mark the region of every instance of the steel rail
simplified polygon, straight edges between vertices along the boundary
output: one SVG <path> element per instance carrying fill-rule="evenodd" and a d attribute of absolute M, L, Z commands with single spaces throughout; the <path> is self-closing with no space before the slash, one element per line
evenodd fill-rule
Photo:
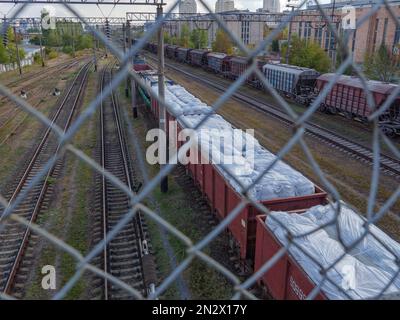
<path fill-rule="evenodd" d="M 15 258 L 13 262 L 3 290 L 4 293 L 9 293 L 13 285 L 19 266 L 24 254 L 24 252 L 28 245 L 28 241 L 30 234 L 30 230 L 29 225 L 35 222 L 40 210 L 41 205 L 46 193 L 48 185 L 48 180 L 52 173 L 55 166 L 53 166 L 48 172 L 40 187 L 40 191 L 33 206 L 33 211 L 29 215 L 29 224 L 25 229 Z M 80 70 L 80 71 L 74 79 L 72 84 L 52 119 L 52 125 L 59 119 L 60 112 L 64 109 L 69 98 L 74 97 L 73 103 L 64 127 L 64 132 L 66 131 L 70 124 L 82 92 L 91 62 L 87 62 Z M 6 210 L 16 198 L 23 187 L 27 187 L 28 178 L 32 174 L 32 170 L 44 146 L 48 141 L 49 136 L 52 129 L 48 127 L 41 141 L 37 147 L 25 171 L 9 201 L 9 205 Z M 78 90 L 75 96 L 72 96 L 72 91 L 78 85 Z M 60 144 L 57 144 L 55 154 L 59 153 Z M 0 218 L 0 222 L 4 219 L 2 215 Z M 82 79 L 78 82 L 81 75 Z"/>
<path fill-rule="evenodd" d="M 134 193 L 134 188 L 129 166 L 129 156 L 127 153 L 123 130 L 121 124 L 121 119 L 118 111 L 119 105 L 113 91 L 109 98 L 109 103 L 102 101 L 100 107 L 101 137 L 101 162 L 102 167 L 119 176 L 120 179 L 124 180 L 130 190 Z M 124 195 L 122 191 L 118 190 L 121 194 L 116 196 L 113 193 L 114 190 L 108 184 L 104 175 L 102 175 L 102 200 L 103 238 L 107 241 L 108 233 L 112 227 L 112 223 L 110 217 L 111 213 L 110 210 L 111 206 L 117 207 L 121 207 L 121 211 L 116 215 L 127 213 L 130 206 L 130 201 L 127 195 Z M 130 271 L 124 273 L 127 277 L 138 277 L 142 279 L 138 281 L 143 283 L 142 285 L 145 289 L 145 281 L 142 258 L 143 250 L 143 242 L 144 236 L 139 215 L 132 220 L 135 240 L 133 252 L 136 252 L 140 271 L 132 270 L 135 274 L 131 274 Z M 107 105 L 112 108 L 112 112 L 114 120 L 113 122 L 115 127 L 114 133 L 116 137 L 118 146 L 116 150 L 110 150 L 107 146 L 107 135 L 111 134 L 106 129 L 107 122 L 105 114 L 105 109 Z M 123 263 L 127 263 L 116 253 L 112 254 L 110 247 L 114 240 L 115 236 L 103 249 L 103 264 L 105 272 L 112 274 L 116 272 L 111 269 L 111 263 L 116 260 L 116 264 Z M 121 298 L 116 291 L 109 287 L 108 279 L 104 278 L 104 296 L 105 300 Z M 101 80 L 101 92 L 103 92 L 104 86 L 107 85 L 106 80 L 106 74 L 109 73 L 109 80 L 111 82 L 113 63 L 104 68 Z M 129 236 L 123 236 L 124 247 L 128 248 L 133 245 L 129 243 Z M 116 156 L 120 165 L 116 168 L 110 167 L 109 162 L 115 162 Z M 134 262 L 132 259 L 128 265 L 120 266 L 129 269 Z M 123 234 L 122 230 L 119 234 Z"/>

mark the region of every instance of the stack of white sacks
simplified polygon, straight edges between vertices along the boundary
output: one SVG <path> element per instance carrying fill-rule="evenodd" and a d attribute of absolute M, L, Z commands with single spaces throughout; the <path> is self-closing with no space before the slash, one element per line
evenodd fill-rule
<path fill-rule="evenodd" d="M 202 102 L 179 85 L 165 85 L 165 98 L 170 107 L 168 111 L 179 118 L 180 125 L 184 128 L 195 128 L 203 118 L 208 117 L 200 127 L 201 131 L 196 131 L 198 141 L 203 154 L 209 154 L 211 161 L 236 190 L 241 193 L 242 188 L 233 180 L 237 179 L 245 187 L 252 185 L 261 173 L 275 160 L 276 156 L 261 146 L 256 139 L 241 130 L 242 139 L 237 140 L 237 130 L 235 137 L 232 125 L 223 118 L 213 112 L 211 107 Z M 251 196 L 255 199 L 260 201 L 287 197 L 302 196 L 312 194 L 316 191 L 313 183 L 301 174 L 283 162 L 279 160 L 274 165 L 250 191 Z M 222 136 L 224 141 L 234 141 L 234 144 L 230 143 L 221 144 L 221 147 L 209 141 L 218 141 Z M 235 155 L 235 161 L 229 163 L 229 155 Z M 158 94 L 158 86 L 156 85 L 151 88 Z M 231 178 L 227 170 L 236 178 Z"/>
<path fill-rule="evenodd" d="M 284 212 L 271 212 L 267 217 L 265 223 L 283 245 L 288 245 L 287 232 L 300 237 L 295 239 L 296 244 L 303 250 L 313 257 L 313 260 L 296 246 L 291 245 L 289 249 L 290 253 L 316 284 L 320 283 L 323 277 L 320 273 L 320 268 L 316 261 L 325 269 L 333 265 L 327 274 L 331 282 L 327 281 L 322 285 L 322 290 L 328 299 L 363 299 L 376 297 L 383 291 L 393 278 L 395 279 L 385 292 L 387 294 L 400 292 L 400 278 L 397 274 L 399 268 L 395 260 L 400 258 L 400 245 L 381 230 L 374 225 L 370 225 L 369 234 L 348 253 L 340 242 L 337 230 L 340 230 L 341 239 L 345 246 L 350 246 L 363 236 L 366 230 L 364 226 L 365 220 L 341 202 L 341 210 L 336 220 L 335 205 L 316 206 L 301 214 L 296 214 Z M 331 221 L 337 221 L 337 225 L 323 226 Z M 307 233 L 310 233 L 306 236 L 300 236 Z"/>

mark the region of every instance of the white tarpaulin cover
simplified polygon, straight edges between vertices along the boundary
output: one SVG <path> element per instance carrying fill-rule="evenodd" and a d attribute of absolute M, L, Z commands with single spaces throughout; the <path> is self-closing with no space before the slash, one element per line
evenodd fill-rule
<path fill-rule="evenodd" d="M 323 206 L 316 206 L 301 214 L 282 212 L 272 212 L 267 216 L 266 224 L 283 245 L 288 245 L 287 235 L 288 229 L 295 237 L 309 232 L 311 234 L 295 239 L 296 244 L 322 265 L 324 269 L 336 264 L 327 273 L 332 282 L 327 281 L 322 285 L 322 290 L 329 299 L 348 299 L 348 295 L 353 299 L 363 299 L 377 297 L 396 274 L 398 269 L 395 256 L 400 259 L 400 245 L 381 230 L 372 224 L 369 228 L 369 234 L 348 253 L 339 240 L 338 229 L 343 242 L 347 247 L 358 240 L 366 231 L 364 225 L 365 220 L 343 203 L 336 223 L 319 229 L 323 225 L 335 220 L 336 215 L 333 207 L 329 205 Z M 289 249 L 289 252 L 314 282 L 317 285 L 322 279 L 319 266 L 296 246 L 292 245 Z M 385 292 L 386 294 L 400 292 L 400 275 L 394 281 Z M 340 262 L 335 261 L 342 256 Z"/>
<path fill-rule="evenodd" d="M 261 146 L 254 137 L 242 131 L 242 140 L 233 139 L 235 128 L 221 116 L 214 113 L 210 107 L 188 92 L 181 85 L 165 85 L 165 100 L 172 107 L 168 110 L 178 118 L 181 126 L 194 128 L 205 117 L 209 117 L 201 126 L 201 131 L 197 135 L 202 152 L 206 151 L 220 172 L 239 193 L 243 189 L 230 177 L 227 171 L 217 164 L 223 163 L 225 168 L 246 187 L 252 184 L 263 171 L 275 160 L 276 156 Z M 251 196 L 260 201 L 286 197 L 303 196 L 315 193 L 314 184 L 301 174 L 283 162 L 279 160 L 250 191 Z M 227 143 L 220 148 L 209 142 L 219 140 L 223 136 L 228 141 L 234 141 L 234 145 Z M 235 163 L 219 162 L 215 159 L 220 160 L 229 155 L 237 155 Z M 151 88 L 158 94 L 158 86 L 156 85 Z"/>

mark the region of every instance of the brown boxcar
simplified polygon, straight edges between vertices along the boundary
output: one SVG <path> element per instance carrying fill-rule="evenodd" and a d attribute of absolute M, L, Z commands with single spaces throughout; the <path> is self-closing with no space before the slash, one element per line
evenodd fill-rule
<path fill-rule="evenodd" d="M 244 57 L 235 56 L 230 58 L 230 70 L 229 77 L 233 79 L 237 79 L 238 78 L 247 70 L 249 66 L 249 62 L 248 58 Z M 246 78 L 246 82 L 251 85 L 255 87 L 259 88 L 261 87 L 261 83 L 257 77 L 254 73 L 252 73 Z M 262 70 L 263 66 L 267 63 L 267 60 L 266 60 L 258 58 L 256 59 L 257 67 L 260 71 L 262 74 Z"/>
<path fill-rule="evenodd" d="M 180 46 L 177 50 L 177 60 L 180 62 L 188 63 L 189 61 L 189 53 L 192 49 L 185 48 L 181 47 Z"/>
<path fill-rule="evenodd" d="M 167 45 L 165 48 L 165 56 L 170 59 L 174 59 L 174 61 L 177 57 L 177 52 L 178 46 L 174 45 Z"/>
<path fill-rule="evenodd" d="M 208 69 L 215 73 L 222 73 L 223 63 L 224 60 L 226 56 L 226 54 L 222 53 L 211 52 L 207 54 L 207 69 Z"/>
<path fill-rule="evenodd" d="M 207 55 L 209 51 L 207 50 L 197 49 L 199 50 L 191 50 L 189 53 L 189 63 L 195 66 L 202 66 L 207 64 Z"/>
<path fill-rule="evenodd" d="M 351 76 L 341 75 L 336 82 L 332 89 L 327 95 L 324 101 L 321 105 L 321 110 L 333 113 L 340 112 L 351 118 L 355 117 L 365 121 L 372 112 L 372 106 L 368 105 L 366 94 L 362 83 L 359 78 Z M 369 80 L 367 83 L 368 89 L 371 91 L 376 107 L 380 107 L 397 86 L 393 84 Z M 331 73 L 327 73 L 318 77 L 316 86 L 320 93 L 327 84 L 332 80 L 335 74 Z M 400 106 L 394 104 L 394 107 L 400 108 Z"/>
<path fill-rule="evenodd" d="M 267 290 L 268 294 L 276 299 L 283 300 L 304 300 L 312 291 L 316 285 L 299 264 L 286 252 L 272 267 L 257 280 L 258 284 Z M 255 264 L 254 271 L 259 270 L 266 262 L 271 260 L 279 251 L 282 247 L 282 245 L 265 223 L 266 215 L 260 215 L 256 217 L 257 223 L 257 234 L 256 245 Z M 318 300 L 323 300 L 327 299 L 323 293 L 319 292 L 315 299 Z"/>

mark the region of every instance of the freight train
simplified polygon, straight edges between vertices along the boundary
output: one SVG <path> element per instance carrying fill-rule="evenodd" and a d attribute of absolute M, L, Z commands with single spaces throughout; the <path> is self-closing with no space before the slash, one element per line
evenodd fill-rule
<path fill-rule="evenodd" d="M 201 161 L 185 163 L 187 173 L 191 176 L 217 218 L 222 221 L 239 208 L 234 219 L 228 224 L 227 229 L 230 238 L 229 245 L 236 252 L 242 271 L 246 274 L 260 269 L 266 262 L 271 260 L 285 248 L 270 270 L 260 276 L 257 283 L 267 297 L 278 299 L 305 299 L 323 279 L 323 273 L 319 270 L 326 270 L 329 277 L 324 283 L 315 299 L 360 299 L 369 298 L 379 294 L 390 280 L 397 275 L 397 262 L 400 257 L 400 245 L 376 227 L 371 225 L 369 231 L 374 235 L 369 235 L 347 254 L 340 241 L 350 246 L 364 232 L 365 221 L 344 203 L 330 203 L 326 192 L 303 175 L 280 160 L 276 161 L 276 156 L 260 145 L 254 137 L 244 135 L 245 139 L 233 148 L 209 149 L 209 141 L 205 137 L 212 135 L 213 129 L 218 129 L 224 137 L 232 136 L 233 126 L 222 117 L 212 112 L 211 108 L 169 79 L 165 79 L 165 98 L 168 105 L 166 115 L 168 121 L 177 121 L 177 137 L 185 129 L 195 127 L 203 118 L 207 117 L 200 127 L 202 131 L 195 149 L 188 150 Z M 158 103 L 150 93 L 158 95 L 158 84 L 156 74 L 149 66 L 133 67 L 148 86 L 137 88 L 154 120 L 159 120 L 159 110 Z M 240 166 L 232 164 L 222 166 L 213 160 L 227 151 L 241 155 L 243 162 Z M 254 185 L 248 191 L 256 203 L 247 203 L 241 207 L 239 206 L 244 199 L 242 186 Z M 389 285 L 387 293 L 400 292 L 400 278 Z M 341 237 L 337 234 L 337 225 L 329 222 L 335 221 L 335 206 L 339 206 L 340 214 L 337 221 Z M 247 166 L 250 160 L 245 150 L 252 144 L 253 155 L 252 166 Z M 349 277 L 345 272 L 354 272 L 356 285 L 343 281 Z M 261 204 L 269 210 L 268 216 L 256 204 Z M 271 166 L 268 171 L 260 180 L 258 176 Z M 183 146 L 185 142 L 178 142 L 178 149 Z M 330 263 L 336 264 L 330 268 Z"/>
<path fill-rule="evenodd" d="M 281 95 L 308 107 L 334 76 L 334 74 L 322 74 L 312 69 L 279 63 L 277 57 L 269 57 L 262 59 L 257 58 L 256 62 L 260 71 L 270 83 Z M 368 101 L 364 88 L 360 79 L 353 76 L 341 75 L 337 80 L 319 107 L 319 111 L 330 114 L 338 114 L 367 124 L 369 116 L 372 112 L 372 107 L 368 105 Z M 184 48 L 177 46 L 165 45 L 165 56 L 176 61 L 205 69 L 233 80 L 241 76 L 249 66 L 248 58 L 201 50 Z M 380 117 L 379 122 L 381 129 L 387 136 L 394 137 L 400 135 L 400 97 L 398 93 L 392 103 Z M 366 84 L 372 94 L 376 108 L 380 108 L 400 86 L 394 84 L 368 80 Z M 248 84 L 258 89 L 263 90 L 262 82 L 253 73 L 245 80 Z M 157 44 L 147 43 L 144 49 L 152 53 L 157 53 Z"/>

